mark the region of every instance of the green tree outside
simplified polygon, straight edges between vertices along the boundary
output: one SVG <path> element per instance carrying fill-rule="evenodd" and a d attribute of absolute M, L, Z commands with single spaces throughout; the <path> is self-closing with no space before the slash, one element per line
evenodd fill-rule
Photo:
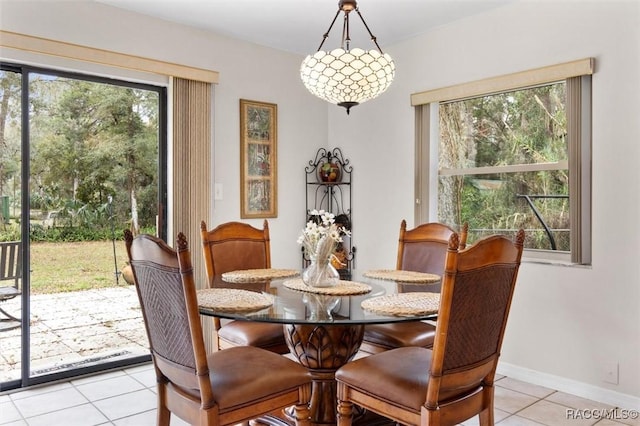
<path fill-rule="evenodd" d="M 567 162 L 565 83 L 556 84 L 448 103 L 440 106 L 440 169 L 461 170 L 473 168 Z M 554 229 L 554 237 L 558 244 L 558 250 L 569 251 L 568 164 L 565 169 L 485 174 L 458 172 L 441 176 L 439 182 L 439 220 L 450 224 L 460 224 L 466 221 L 475 232 L 470 233 L 470 242 L 486 234 L 524 228 L 530 230 L 526 243 L 527 248 L 550 249 L 550 241 L 535 214 L 522 195 L 550 197 L 534 199 L 534 205 L 550 228 Z"/>
<path fill-rule="evenodd" d="M 158 129 L 159 97 L 158 92 L 93 82 L 32 73 L 29 85 L 30 137 L 30 208 L 43 214 L 53 211 L 57 212 L 55 227 L 47 228 L 38 225 L 38 217 L 32 217 L 31 237 L 33 241 L 71 241 L 109 238 L 112 225 L 119 233 L 124 228 L 131 228 L 136 232 L 143 230 L 155 232 L 158 198 Z M 20 200 L 19 194 L 8 194 L 9 187 L 21 188 L 20 163 L 20 75 L 2 71 L 0 75 L 0 157 L 0 195 L 10 195 L 15 206 Z M 15 230 L 4 228 L 0 233 L 0 239 L 14 239 Z"/>

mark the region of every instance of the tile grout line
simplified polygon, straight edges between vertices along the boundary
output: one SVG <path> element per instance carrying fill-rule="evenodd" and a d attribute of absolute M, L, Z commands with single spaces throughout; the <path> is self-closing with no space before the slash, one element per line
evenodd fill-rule
<path fill-rule="evenodd" d="M 68 381 L 73 388 L 87 399 L 89 404 L 98 412 L 103 415 L 106 420 L 107 418 L 107 423 L 101 423 L 98 425 L 113 425 L 113 423 L 109 417 L 103 411 L 99 409 L 100 408 L 93 403 L 95 402 L 90 400 L 80 391 L 82 390 L 78 389 L 78 385 L 74 384 L 72 381 Z M 101 379 L 103 380 L 97 380 L 89 383 L 95 383 L 97 382 L 107 380 L 105 379 Z M 118 370 L 113 370 L 116 371 Z"/>
<path fill-rule="evenodd" d="M 516 416 L 523 411 L 528 408 L 544 400 L 549 396 L 553 394 L 559 392 L 556 390 L 552 390 L 554 391 L 544 397 L 538 397 L 534 395 L 530 395 L 523 392 L 515 391 L 511 389 L 512 391 L 520 393 L 524 395 L 528 395 L 537 398 L 537 400 L 536 400 L 530 404 L 523 407 L 501 421 L 501 422 L 512 416 Z M 545 423 L 541 423 L 531 419 L 527 417 L 519 416 L 518 417 L 527 419 L 529 421 L 545 426 L 555 426 L 553 425 L 546 425 Z"/>

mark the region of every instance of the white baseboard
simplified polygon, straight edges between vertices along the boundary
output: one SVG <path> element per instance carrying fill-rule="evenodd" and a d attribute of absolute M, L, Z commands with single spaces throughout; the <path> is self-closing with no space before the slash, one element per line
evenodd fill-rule
<path fill-rule="evenodd" d="M 506 363 L 499 362 L 497 369 L 497 374 L 503 375 L 508 377 L 581 397 L 587 399 L 603 403 L 623 409 L 636 410 L 640 410 L 640 398 L 626 394 L 584 383 L 562 377 L 536 371 Z"/>

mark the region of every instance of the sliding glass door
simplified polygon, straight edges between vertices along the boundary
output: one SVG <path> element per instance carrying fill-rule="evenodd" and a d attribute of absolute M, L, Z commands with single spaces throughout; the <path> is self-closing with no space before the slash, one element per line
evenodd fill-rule
<path fill-rule="evenodd" d="M 2 302 L 0 307 L 21 319 L 15 328 L 0 331 L 0 387 L 5 388 L 24 386 L 148 359 L 147 341 L 135 290 L 122 276 L 126 263 L 126 253 L 122 239 L 123 229 L 165 236 L 164 214 L 166 201 L 166 88 L 61 72 L 2 64 L 0 106 L 1 133 L 0 200 L 8 206 L 0 231 L 0 241 L 20 241 L 22 264 L 19 296 Z M 10 285 L 3 280 L 0 287 Z"/>
<path fill-rule="evenodd" d="M 22 313 L 22 297 L 24 284 L 23 275 L 23 256 L 24 248 L 21 221 L 21 199 L 22 189 L 21 180 L 23 165 L 23 148 L 21 143 L 23 131 L 22 103 L 23 99 L 22 75 L 19 70 L 3 69 L 0 72 L 0 349 L 0 382 L 18 379 L 22 376 L 22 344 L 24 331 Z"/>

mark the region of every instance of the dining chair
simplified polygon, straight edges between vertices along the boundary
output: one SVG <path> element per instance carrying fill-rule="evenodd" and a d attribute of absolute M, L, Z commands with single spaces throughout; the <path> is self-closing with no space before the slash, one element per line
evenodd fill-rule
<path fill-rule="evenodd" d="M 184 234 L 177 234 L 177 251 L 156 237 L 142 234 L 134 238 L 130 230 L 125 230 L 126 247 L 149 341 L 157 382 L 157 425 L 168 426 L 172 414 L 191 424 L 204 425 L 233 425 L 245 422 L 271 412 L 295 405 L 296 425 L 309 425 L 309 403 L 311 391 L 311 381 L 308 371 L 297 363 L 283 356 L 255 347 L 235 347 L 207 355 L 200 320 L 190 252 Z"/>
<path fill-rule="evenodd" d="M 449 241 L 433 350 L 417 347 L 398 348 L 369 356 L 347 364 L 336 372 L 338 399 L 338 426 L 350 426 L 354 404 L 403 424 L 420 425 L 455 425 L 477 415 L 483 426 L 494 424 L 494 379 L 523 249 L 524 231 L 520 230 L 513 241 L 504 236 L 496 235 L 484 238 L 465 250 L 458 250 L 459 236 L 453 233 Z"/>
<path fill-rule="evenodd" d="M 0 284 L 0 303 L 14 298 L 22 294 L 21 285 L 22 272 L 21 249 L 21 241 L 11 241 L 9 242 L 0 242 L 0 282 L 4 283 L 9 282 L 9 285 Z M 17 328 L 21 326 L 21 320 L 0 307 L 0 312 L 4 317 L 0 319 L 0 331 L 3 331 Z"/>
<path fill-rule="evenodd" d="M 209 231 L 205 221 L 201 221 L 201 235 L 206 271 L 210 286 L 217 275 L 237 270 L 256 269 L 267 269 L 271 267 L 270 250 L 270 239 L 268 223 L 265 219 L 261 230 L 243 222 L 226 222 Z M 217 336 L 218 349 L 223 349 L 236 346 L 255 346 L 280 354 L 288 354 L 289 350 L 284 337 L 284 330 L 281 324 L 223 320 L 214 317 L 214 326 Z"/>
<path fill-rule="evenodd" d="M 425 223 L 407 231 L 406 221 L 402 220 L 400 228 L 397 257 L 396 269 L 409 271 L 430 273 L 442 276 L 444 272 L 444 261 L 446 256 L 449 238 L 455 232 L 451 227 L 437 222 Z M 435 335 L 435 326 L 429 322 L 417 321 L 383 324 L 373 324 L 365 326 L 364 338 L 361 347 L 362 351 L 371 354 L 400 347 L 413 346 L 432 348 Z M 413 290 L 438 292 L 441 284 L 431 285 L 418 285 L 399 284 L 401 292 Z M 468 225 L 466 221 L 461 228 L 459 239 L 460 249 L 465 248 L 468 232 Z"/>

